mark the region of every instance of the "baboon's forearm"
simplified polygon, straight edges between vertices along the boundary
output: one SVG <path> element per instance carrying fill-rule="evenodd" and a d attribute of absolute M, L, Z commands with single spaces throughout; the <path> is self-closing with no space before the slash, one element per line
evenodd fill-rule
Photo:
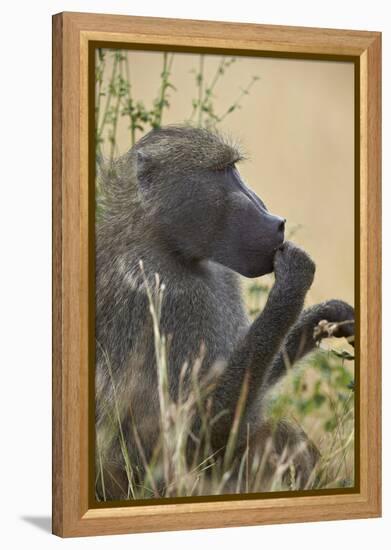
<path fill-rule="evenodd" d="M 268 366 L 278 351 L 289 330 L 298 318 L 303 308 L 305 293 L 287 288 L 276 284 L 271 291 L 264 309 L 250 327 L 237 350 L 232 356 L 231 363 L 241 364 L 244 370 L 250 370 L 252 383 L 259 388 L 264 378 Z"/>
<path fill-rule="evenodd" d="M 316 343 L 327 335 L 327 333 L 314 334 L 314 330 L 320 321 L 325 320 L 334 324 L 343 323 L 334 327 L 333 336 L 341 337 L 343 336 L 348 337 L 354 335 L 354 309 L 348 304 L 339 300 L 331 300 L 311 307 L 305 310 L 289 332 L 283 344 L 281 349 L 269 368 L 264 383 L 265 391 L 273 385 L 286 373 L 288 368 L 314 349 Z"/>
<path fill-rule="evenodd" d="M 215 415 L 225 410 L 229 413 L 222 415 L 215 432 L 225 433 L 231 428 L 236 408 L 231 405 L 238 402 L 245 377 L 245 372 L 249 373 L 247 398 L 246 403 L 246 410 L 251 406 L 264 382 L 268 367 L 279 350 L 288 331 L 301 313 L 306 293 L 297 289 L 292 290 L 276 283 L 270 294 L 264 310 L 253 323 L 231 356 L 214 393 L 214 409 Z"/>

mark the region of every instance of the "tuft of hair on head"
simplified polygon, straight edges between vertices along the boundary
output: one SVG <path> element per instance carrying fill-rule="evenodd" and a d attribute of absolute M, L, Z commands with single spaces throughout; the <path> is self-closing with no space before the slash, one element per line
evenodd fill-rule
<path fill-rule="evenodd" d="M 157 169 L 163 169 L 167 166 L 172 168 L 177 164 L 191 171 L 195 169 L 221 170 L 230 165 L 236 164 L 246 158 L 239 143 L 235 142 L 229 137 L 218 131 L 193 126 L 189 124 L 181 124 L 179 125 L 169 125 L 151 131 L 138 141 L 134 148 L 147 161 Z"/>

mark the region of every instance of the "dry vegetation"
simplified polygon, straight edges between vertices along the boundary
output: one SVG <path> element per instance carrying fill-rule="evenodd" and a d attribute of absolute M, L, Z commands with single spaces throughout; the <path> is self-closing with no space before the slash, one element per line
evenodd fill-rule
<path fill-rule="evenodd" d="M 132 466 L 123 436 L 124 431 L 118 411 L 121 407 L 116 402 L 112 414 L 112 432 L 109 437 L 119 439 L 128 483 L 127 493 L 123 498 L 136 499 L 269 491 L 292 491 L 297 489 L 292 453 L 286 449 L 279 458 L 272 456 L 272 445 L 265 444 L 264 452 L 253 455 L 249 444 L 240 457 L 235 453 L 236 437 L 247 389 L 244 383 L 226 449 L 223 454 L 213 454 L 210 444 L 210 429 L 216 419 L 210 416 L 214 385 L 221 369 L 218 365 L 210 376 L 202 379 L 198 376 L 202 363 L 202 355 L 194 365 L 183 365 L 181 381 L 185 380 L 186 370 L 190 368 L 192 384 L 190 392 L 186 392 L 182 385 L 177 402 L 172 400 L 169 393 L 166 336 L 160 332 L 159 320 L 164 298 L 164 287 L 159 285 L 159 277 L 156 275 L 156 287 L 148 290 L 151 317 L 154 330 L 154 340 L 159 389 L 160 421 L 160 436 L 152 460 L 148 462 L 144 459 L 142 480 Z M 325 348 L 320 348 L 305 361 L 291 369 L 281 384 L 272 391 L 268 399 L 267 410 L 272 426 L 282 419 L 301 425 L 320 452 L 321 457 L 307 484 L 306 489 L 349 487 L 354 485 L 354 392 L 352 356 L 346 342 L 344 348 L 332 349 L 332 341 L 328 341 Z M 256 300 L 253 295 L 258 294 L 260 304 L 267 297 L 268 287 L 253 282 L 248 292 L 252 306 Z M 97 486 L 105 501 L 105 471 L 102 465 L 97 470 Z M 194 415 L 201 414 L 202 428 L 197 438 L 192 431 Z M 140 457 L 145 457 L 136 425 L 132 429 Z M 195 450 L 191 464 L 186 458 L 186 448 L 190 438 Z M 270 461 L 275 465 L 270 476 Z M 258 312 L 252 307 L 253 316 Z"/>

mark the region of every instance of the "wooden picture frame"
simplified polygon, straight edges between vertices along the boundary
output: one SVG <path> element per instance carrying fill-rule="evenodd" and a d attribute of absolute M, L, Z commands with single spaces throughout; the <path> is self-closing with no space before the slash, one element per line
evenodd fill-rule
<path fill-rule="evenodd" d="M 53 533 L 62 537 L 170 530 L 176 530 L 356 518 L 378 517 L 381 513 L 381 285 L 381 33 L 375 32 L 289 27 L 74 13 L 62 13 L 53 16 Z M 359 267 L 357 277 L 360 299 L 359 317 L 359 374 L 358 411 L 359 460 L 358 483 L 353 491 L 303 494 L 292 496 L 271 494 L 264 498 L 247 498 L 190 502 L 172 502 L 138 506 L 92 507 L 89 488 L 91 449 L 89 430 L 89 411 L 91 380 L 88 367 L 91 318 L 90 310 L 89 263 L 93 254 L 90 215 L 89 154 L 90 121 L 88 103 L 89 44 L 93 42 L 129 43 L 151 47 L 170 47 L 182 49 L 193 47 L 238 51 L 268 56 L 343 59 L 354 61 L 356 84 L 356 174 L 359 184 L 356 225 L 359 236 L 356 252 Z"/>

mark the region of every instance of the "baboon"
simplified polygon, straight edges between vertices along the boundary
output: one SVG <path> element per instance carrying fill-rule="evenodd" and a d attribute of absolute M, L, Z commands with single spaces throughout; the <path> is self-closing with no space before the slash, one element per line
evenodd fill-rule
<path fill-rule="evenodd" d="M 143 472 L 143 465 L 151 460 L 159 437 L 160 415 L 154 337 L 146 286 L 154 290 L 156 273 L 165 287 L 160 319 L 161 333 L 169 338 L 167 349 L 168 391 L 174 401 L 178 398 L 179 382 L 184 365 L 194 364 L 202 354 L 201 377 L 211 371 L 216 364 L 223 366 L 216 379 L 211 400 L 212 417 L 216 419 L 211 430 L 211 448 L 217 454 L 226 448 L 245 382 L 247 390 L 237 433 L 236 452 L 240 454 L 249 439 L 254 443 L 252 448 L 262 452 L 270 435 L 277 455 L 298 442 L 308 442 L 296 455 L 295 464 L 299 487 L 304 487 L 319 453 L 301 429 L 282 423 L 273 431 L 264 414 L 265 395 L 287 371 L 287 367 L 311 351 L 316 344 L 314 329 L 322 319 L 333 323 L 335 336 L 353 336 L 354 310 L 341 300 L 330 300 L 302 311 L 306 294 L 313 281 L 316 266 L 306 252 L 284 238 L 285 218 L 271 214 L 262 201 L 243 181 L 236 166 L 243 158 L 238 147 L 218 133 L 186 125 L 153 129 L 104 172 L 102 179 L 102 207 L 98 211 L 96 230 L 96 416 L 97 466 L 107 472 L 106 499 L 126 499 L 125 465 L 120 446 L 126 445 L 134 471 Z M 251 278 L 274 272 L 275 280 L 262 313 L 251 323 L 246 313 L 241 295 L 238 274 Z M 110 428 L 119 419 L 121 426 L 119 437 L 109 437 Z M 201 419 L 194 415 L 194 438 L 200 432 Z M 194 452 L 194 443 L 189 442 L 187 454 Z"/>

